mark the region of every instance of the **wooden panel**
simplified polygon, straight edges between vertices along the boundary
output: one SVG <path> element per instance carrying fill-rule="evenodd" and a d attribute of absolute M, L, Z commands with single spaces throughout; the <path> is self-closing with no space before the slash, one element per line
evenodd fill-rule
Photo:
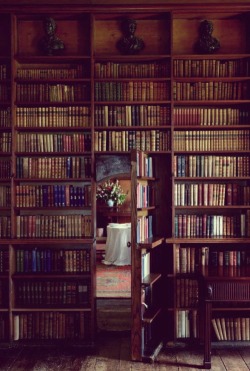
<path fill-rule="evenodd" d="M 72 19 L 68 20 L 57 20 L 55 19 L 57 27 L 56 31 L 56 35 L 64 42 L 65 48 L 62 54 L 65 55 L 89 55 L 89 36 L 90 30 L 88 24 L 85 20 L 76 20 Z M 45 33 L 44 34 L 43 20 L 38 20 L 19 20 L 18 25 L 18 40 L 17 53 L 20 55 L 37 55 L 41 54 L 39 46 L 40 40 L 44 37 Z"/>
<path fill-rule="evenodd" d="M 137 23 L 137 28 L 135 34 L 135 36 L 142 38 L 145 44 L 145 48 L 139 54 L 147 54 L 151 55 L 156 54 L 165 54 L 169 53 L 170 43 L 169 24 L 167 20 L 163 19 L 158 20 L 152 19 L 148 19 L 144 20 L 138 20 Z M 96 22 L 94 34 L 94 38 L 95 52 L 97 55 L 104 54 L 115 54 L 119 53 L 116 45 L 118 41 L 123 35 L 121 29 L 121 23 L 123 18 L 120 17 L 115 20 L 102 20 Z M 135 14 L 131 17 L 136 20 L 137 20 L 137 15 Z"/>
<path fill-rule="evenodd" d="M 11 43 L 10 32 L 10 28 L 9 21 L 10 23 L 9 17 L 3 16 L 1 16 L 0 19 L 0 34 L 5 35 L 5 37 L 0 38 L 0 53 L 1 57 L 3 54 L 4 56 L 9 55 L 10 51 Z"/>
<path fill-rule="evenodd" d="M 213 22 L 214 30 L 212 36 L 218 39 L 221 45 L 219 53 L 247 53 L 246 27 L 245 23 L 240 19 L 208 19 Z M 173 25 L 173 54 L 180 54 L 193 53 L 195 44 L 198 40 L 199 36 L 199 27 L 200 23 L 204 18 L 195 19 L 178 19 L 174 20 Z"/>

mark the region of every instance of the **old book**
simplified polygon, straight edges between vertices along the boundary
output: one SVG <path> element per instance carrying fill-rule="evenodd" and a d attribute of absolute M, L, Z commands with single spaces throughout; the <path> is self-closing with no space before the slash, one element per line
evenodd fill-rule
<path fill-rule="evenodd" d="M 224 317 L 222 317 L 221 320 L 221 326 L 224 340 L 226 341 L 228 340 L 227 335 L 226 326 L 226 322 Z"/>
<path fill-rule="evenodd" d="M 13 340 L 15 341 L 19 340 L 19 329 L 20 323 L 19 318 L 21 317 L 17 314 L 13 316 Z"/>
<path fill-rule="evenodd" d="M 212 325 L 217 338 L 217 340 L 222 340 L 220 334 L 217 324 L 216 320 L 214 317 L 212 320 Z"/>
<path fill-rule="evenodd" d="M 219 333 L 220 339 L 221 340 L 225 340 L 223 334 L 221 323 L 221 318 L 218 317 L 214 320 L 216 320 L 217 328 Z"/>

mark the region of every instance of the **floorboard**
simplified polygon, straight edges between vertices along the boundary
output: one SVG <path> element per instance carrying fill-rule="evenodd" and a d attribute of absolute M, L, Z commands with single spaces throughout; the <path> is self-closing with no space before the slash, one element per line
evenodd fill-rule
<path fill-rule="evenodd" d="M 80 349 L 37 348 L 9 349 L 0 349 L 0 371 L 147 371 L 151 370 L 158 371 L 187 371 L 204 370 L 202 365 L 203 357 L 202 349 L 166 348 L 162 350 L 153 364 L 147 364 L 139 362 L 132 362 L 130 359 L 130 331 L 99 331 L 96 349 L 92 354 L 88 354 Z M 211 371 L 243 371 L 250 370 L 250 347 L 239 348 L 228 348 L 212 349 L 212 366 Z"/>

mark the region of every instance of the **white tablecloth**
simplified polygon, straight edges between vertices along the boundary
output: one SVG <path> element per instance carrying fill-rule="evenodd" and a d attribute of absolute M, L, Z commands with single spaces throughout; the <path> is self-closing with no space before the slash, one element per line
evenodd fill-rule
<path fill-rule="evenodd" d="M 110 223 L 107 227 L 107 237 L 106 244 L 105 259 L 102 263 L 109 265 L 111 264 L 116 265 L 131 265 L 131 248 L 127 246 L 128 242 L 131 242 L 131 223 Z"/>

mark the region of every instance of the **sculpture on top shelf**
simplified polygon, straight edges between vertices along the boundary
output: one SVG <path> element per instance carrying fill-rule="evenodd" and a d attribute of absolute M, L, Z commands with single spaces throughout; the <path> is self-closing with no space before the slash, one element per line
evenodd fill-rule
<path fill-rule="evenodd" d="M 45 36 L 41 39 L 40 44 L 40 46 L 45 55 L 55 55 L 60 54 L 60 52 L 64 50 L 65 47 L 63 42 L 60 38 L 55 35 L 56 29 L 56 23 L 54 19 L 50 17 L 46 17 L 44 21 L 44 26 Z"/>
<path fill-rule="evenodd" d="M 200 25 L 199 34 L 200 32 L 200 37 L 195 47 L 198 53 L 211 54 L 219 50 L 220 48 L 220 42 L 215 38 L 212 35 L 214 29 L 213 24 L 212 22 L 207 20 L 203 20 Z"/>
<path fill-rule="evenodd" d="M 122 25 L 122 29 L 124 36 L 118 41 L 117 46 L 117 47 L 122 53 L 127 55 L 132 54 L 136 54 L 140 52 L 145 46 L 144 41 L 140 38 L 135 36 L 135 32 L 137 27 L 137 24 L 135 20 L 130 18 L 126 18 L 123 22 Z"/>

